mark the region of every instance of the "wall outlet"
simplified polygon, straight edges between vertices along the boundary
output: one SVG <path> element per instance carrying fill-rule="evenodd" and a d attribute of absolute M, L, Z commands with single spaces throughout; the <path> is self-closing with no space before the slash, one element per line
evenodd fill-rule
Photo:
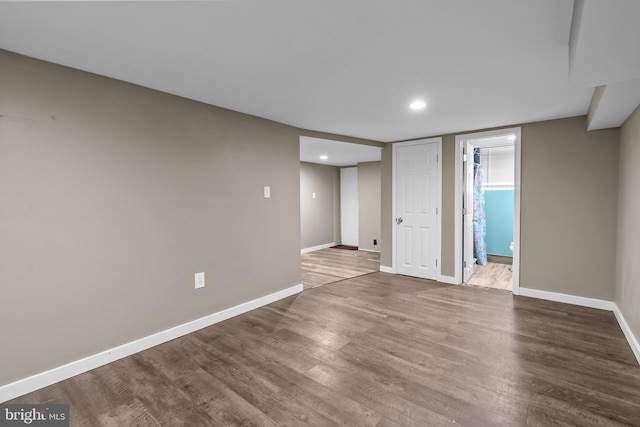
<path fill-rule="evenodd" d="M 195 289 L 201 288 L 205 287 L 205 273 L 203 272 L 199 273 L 196 273 L 195 276 Z"/>
<path fill-rule="evenodd" d="M 264 198 L 269 198 L 271 197 L 271 193 L 270 186 L 264 186 Z"/>
<path fill-rule="evenodd" d="M 373 241 L 373 245 L 377 245 L 377 239 L 374 239 Z"/>

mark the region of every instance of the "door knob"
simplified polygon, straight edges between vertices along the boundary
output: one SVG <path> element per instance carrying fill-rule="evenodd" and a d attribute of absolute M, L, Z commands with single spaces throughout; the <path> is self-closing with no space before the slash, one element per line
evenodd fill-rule
<path fill-rule="evenodd" d="M 396 218 L 395 220 L 397 224 L 398 225 L 402 223 L 403 221 L 403 219 L 399 217 L 400 218 Z"/>

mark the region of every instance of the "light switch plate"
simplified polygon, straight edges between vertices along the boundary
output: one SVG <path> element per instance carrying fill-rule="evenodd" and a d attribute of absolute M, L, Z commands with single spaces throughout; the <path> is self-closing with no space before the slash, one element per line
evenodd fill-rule
<path fill-rule="evenodd" d="M 264 189 L 264 198 L 270 198 L 270 186 L 265 186 Z"/>
<path fill-rule="evenodd" d="M 205 287 L 205 273 L 203 272 L 199 273 L 196 273 L 195 276 L 195 289 L 201 288 Z"/>

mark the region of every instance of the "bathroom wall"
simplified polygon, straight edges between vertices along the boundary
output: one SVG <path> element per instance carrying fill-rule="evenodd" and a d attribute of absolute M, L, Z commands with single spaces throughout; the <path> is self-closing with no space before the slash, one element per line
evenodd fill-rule
<path fill-rule="evenodd" d="M 512 257 L 512 253 L 509 246 L 513 240 L 514 220 L 514 149 L 512 145 L 505 147 L 492 147 L 479 149 L 484 174 L 486 231 L 487 254 Z"/>

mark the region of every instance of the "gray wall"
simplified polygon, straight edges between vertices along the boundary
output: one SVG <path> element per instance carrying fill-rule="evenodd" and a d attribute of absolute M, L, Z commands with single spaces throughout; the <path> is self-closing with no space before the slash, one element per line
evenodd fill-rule
<path fill-rule="evenodd" d="M 537 289 L 606 300 L 614 300 L 618 172 L 618 130 L 586 131 L 586 116 L 522 125 L 521 246 L 521 275 L 520 286 Z"/>
<path fill-rule="evenodd" d="M 366 162 L 358 164 L 357 170 L 358 182 L 358 233 L 359 249 L 378 251 L 380 250 L 381 218 L 381 162 Z M 374 246 L 374 238 L 378 243 Z"/>
<path fill-rule="evenodd" d="M 71 69 L 0 51 L 0 208 L 0 281 L 2 292 L 0 323 L 3 327 L 0 385 L 37 373 L 300 283 L 300 196 L 299 129 Z M 206 288 L 194 291 L 194 272 L 206 272 Z M 271 185 L 272 199 L 263 199 L 264 185 Z"/>
<path fill-rule="evenodd" d="M 640 193 L 639 189 L 640 177 L 640 105 L 621 127 L 619 160 L 620 164 L 619 175 L 617 249 L 616 284 L 616 302 L 634 334 L 636 339 L 640 339 L 640 275 L 633 269 L 640 258 L 640 229 L 638 222 L 640 207 Z"/>
<path fill-rule="evenodd" d="M 520 286 L 536 289 L 607 300 L 614 300 L 614 291 L 617 207 L 618 148 L 618 129 L 587 132 L 585 116 L 518 125 L 522 127 L 521 274 Z M 454 218 L 455 134 L 443 136 L 442 274 L 454 276 Z M 392 249 L 390 244 L 383 246 L 383 265 L 391 265 Z M 382 223 L 391 224 L 391 209 L 382 209 Z M 391 181 L 390 160 L 386 158 L 387 164 L 383 178 Z M 392 229 L 384 227 L 383 240 L 390 242 Z M 391 187 L 388 181 L 383 186 L 384 191 L 390 193 Z M 390 194 L 383 194 L 383 199 L 391 200 Z"/>
<path fill-rule="evenodd" d="M 301 234 L 301 249 L 309 248 L 330 243 L 338 243 L 340 239 L 340 168 L 332 166 L 300 162 L 300 212 Z M 315 191 L 316 199 L 311 197 Z"/>

